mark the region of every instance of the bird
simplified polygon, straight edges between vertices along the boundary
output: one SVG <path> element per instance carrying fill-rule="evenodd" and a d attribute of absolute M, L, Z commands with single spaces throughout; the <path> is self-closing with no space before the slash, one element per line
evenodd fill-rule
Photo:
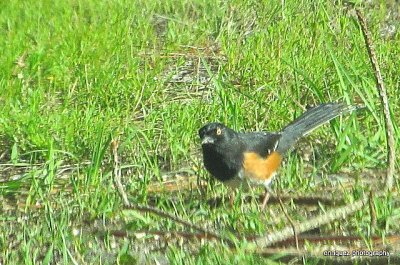
<path fill-rule="evenodd" d="M 279 132 L 269 132 L 265 131 L 255 132 L 238 132 L 219 122 L 214 122 L 208 123 L 201 127 L 198 132 L 201 142 L 203 161 L 206 170 L 214 177 L 229 187 L 235 190 L 241 187 L 248 189 L 252 186 L 257 185 L 262 185 L 265 189 L 264 198 L 260 209 L 264 210 L 269 198 L 271 191 L 270 186 L 286 154 L 296 143 L 301 138 L 331 120 L 343 114 L 352 112 L 359 107 L 339 102 L 332 102 L 330 103 L 324 103 L 308 109 L 301 115 L 286 126 Z"/>

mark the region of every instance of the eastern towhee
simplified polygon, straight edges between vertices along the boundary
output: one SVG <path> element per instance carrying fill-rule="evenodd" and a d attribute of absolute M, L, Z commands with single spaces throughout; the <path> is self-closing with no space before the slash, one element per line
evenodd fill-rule
<path fill-rule="evenodd" d="M 357 106 L 351 106 L 341 103 L 326 103 L 309 109 L 278 133 L 268 132 L 247 132 L 243 133 L 234 131 L 221 123 L 208 123 L 199 130 L 199 135 L 201 140 L 204 164 L 209 173 L 220 181 L 232 188 L 236 189 L 241 186 L 247 187 L 251 184 L 263 185 L 266 189 L 262 207 L 264 209 L 269 197 L 269 187 L 279 167 L 286 152 L 302 137 L 323 124 L 340 115 L 357 109 Z"/>

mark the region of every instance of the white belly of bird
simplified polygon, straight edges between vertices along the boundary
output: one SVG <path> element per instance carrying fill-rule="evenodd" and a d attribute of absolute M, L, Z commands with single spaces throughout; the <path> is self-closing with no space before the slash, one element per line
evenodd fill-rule
<path fill-rule="evenodd" d="M 240 171 L 239 171 L 238 175 L 231 179 L 223 182 L 225 185 L 233 189 L 236 189 L 241 187 L 245 189 L 246 190 L 250 188 L 252 186 L 258 186 L 262 185 L 268 189 L 270 185 L 276 174 L 276 172 L 273 173 L 271 177 L 265 180 L 257 180 L 248 176 L 245 175 L 243 170 L 242 170 Z"/>

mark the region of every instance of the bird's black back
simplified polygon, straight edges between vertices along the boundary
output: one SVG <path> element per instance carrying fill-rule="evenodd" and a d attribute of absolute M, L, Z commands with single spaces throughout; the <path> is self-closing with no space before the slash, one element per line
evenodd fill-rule
<path fill-rule="evenodd" d="M 244 143 L 246 152 L 254 152 L 258 154 L 262 157 L 265 157 L 273 151 L 274 151 L 277 145 L 280 138 L 281 138 L 281 134 L 277 133 L 265 132 L 249 132 L 247 133 L 238 133 L 239 139 Z"/>

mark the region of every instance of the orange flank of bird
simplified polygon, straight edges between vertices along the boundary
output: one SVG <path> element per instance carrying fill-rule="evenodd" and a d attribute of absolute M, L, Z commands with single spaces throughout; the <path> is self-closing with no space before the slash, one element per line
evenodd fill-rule
<path fill-rule="evenodd" d="M 264 158 L 253 152 L 246 152 L 244 155 L 244 161 L 243 165 L 245 173 L 248 177 L 253 179 L 262 181 L 271 178 L 278 168 L 282 160 L 282 156 L 278 152 L 274 151 L 265 158 Z"/>

